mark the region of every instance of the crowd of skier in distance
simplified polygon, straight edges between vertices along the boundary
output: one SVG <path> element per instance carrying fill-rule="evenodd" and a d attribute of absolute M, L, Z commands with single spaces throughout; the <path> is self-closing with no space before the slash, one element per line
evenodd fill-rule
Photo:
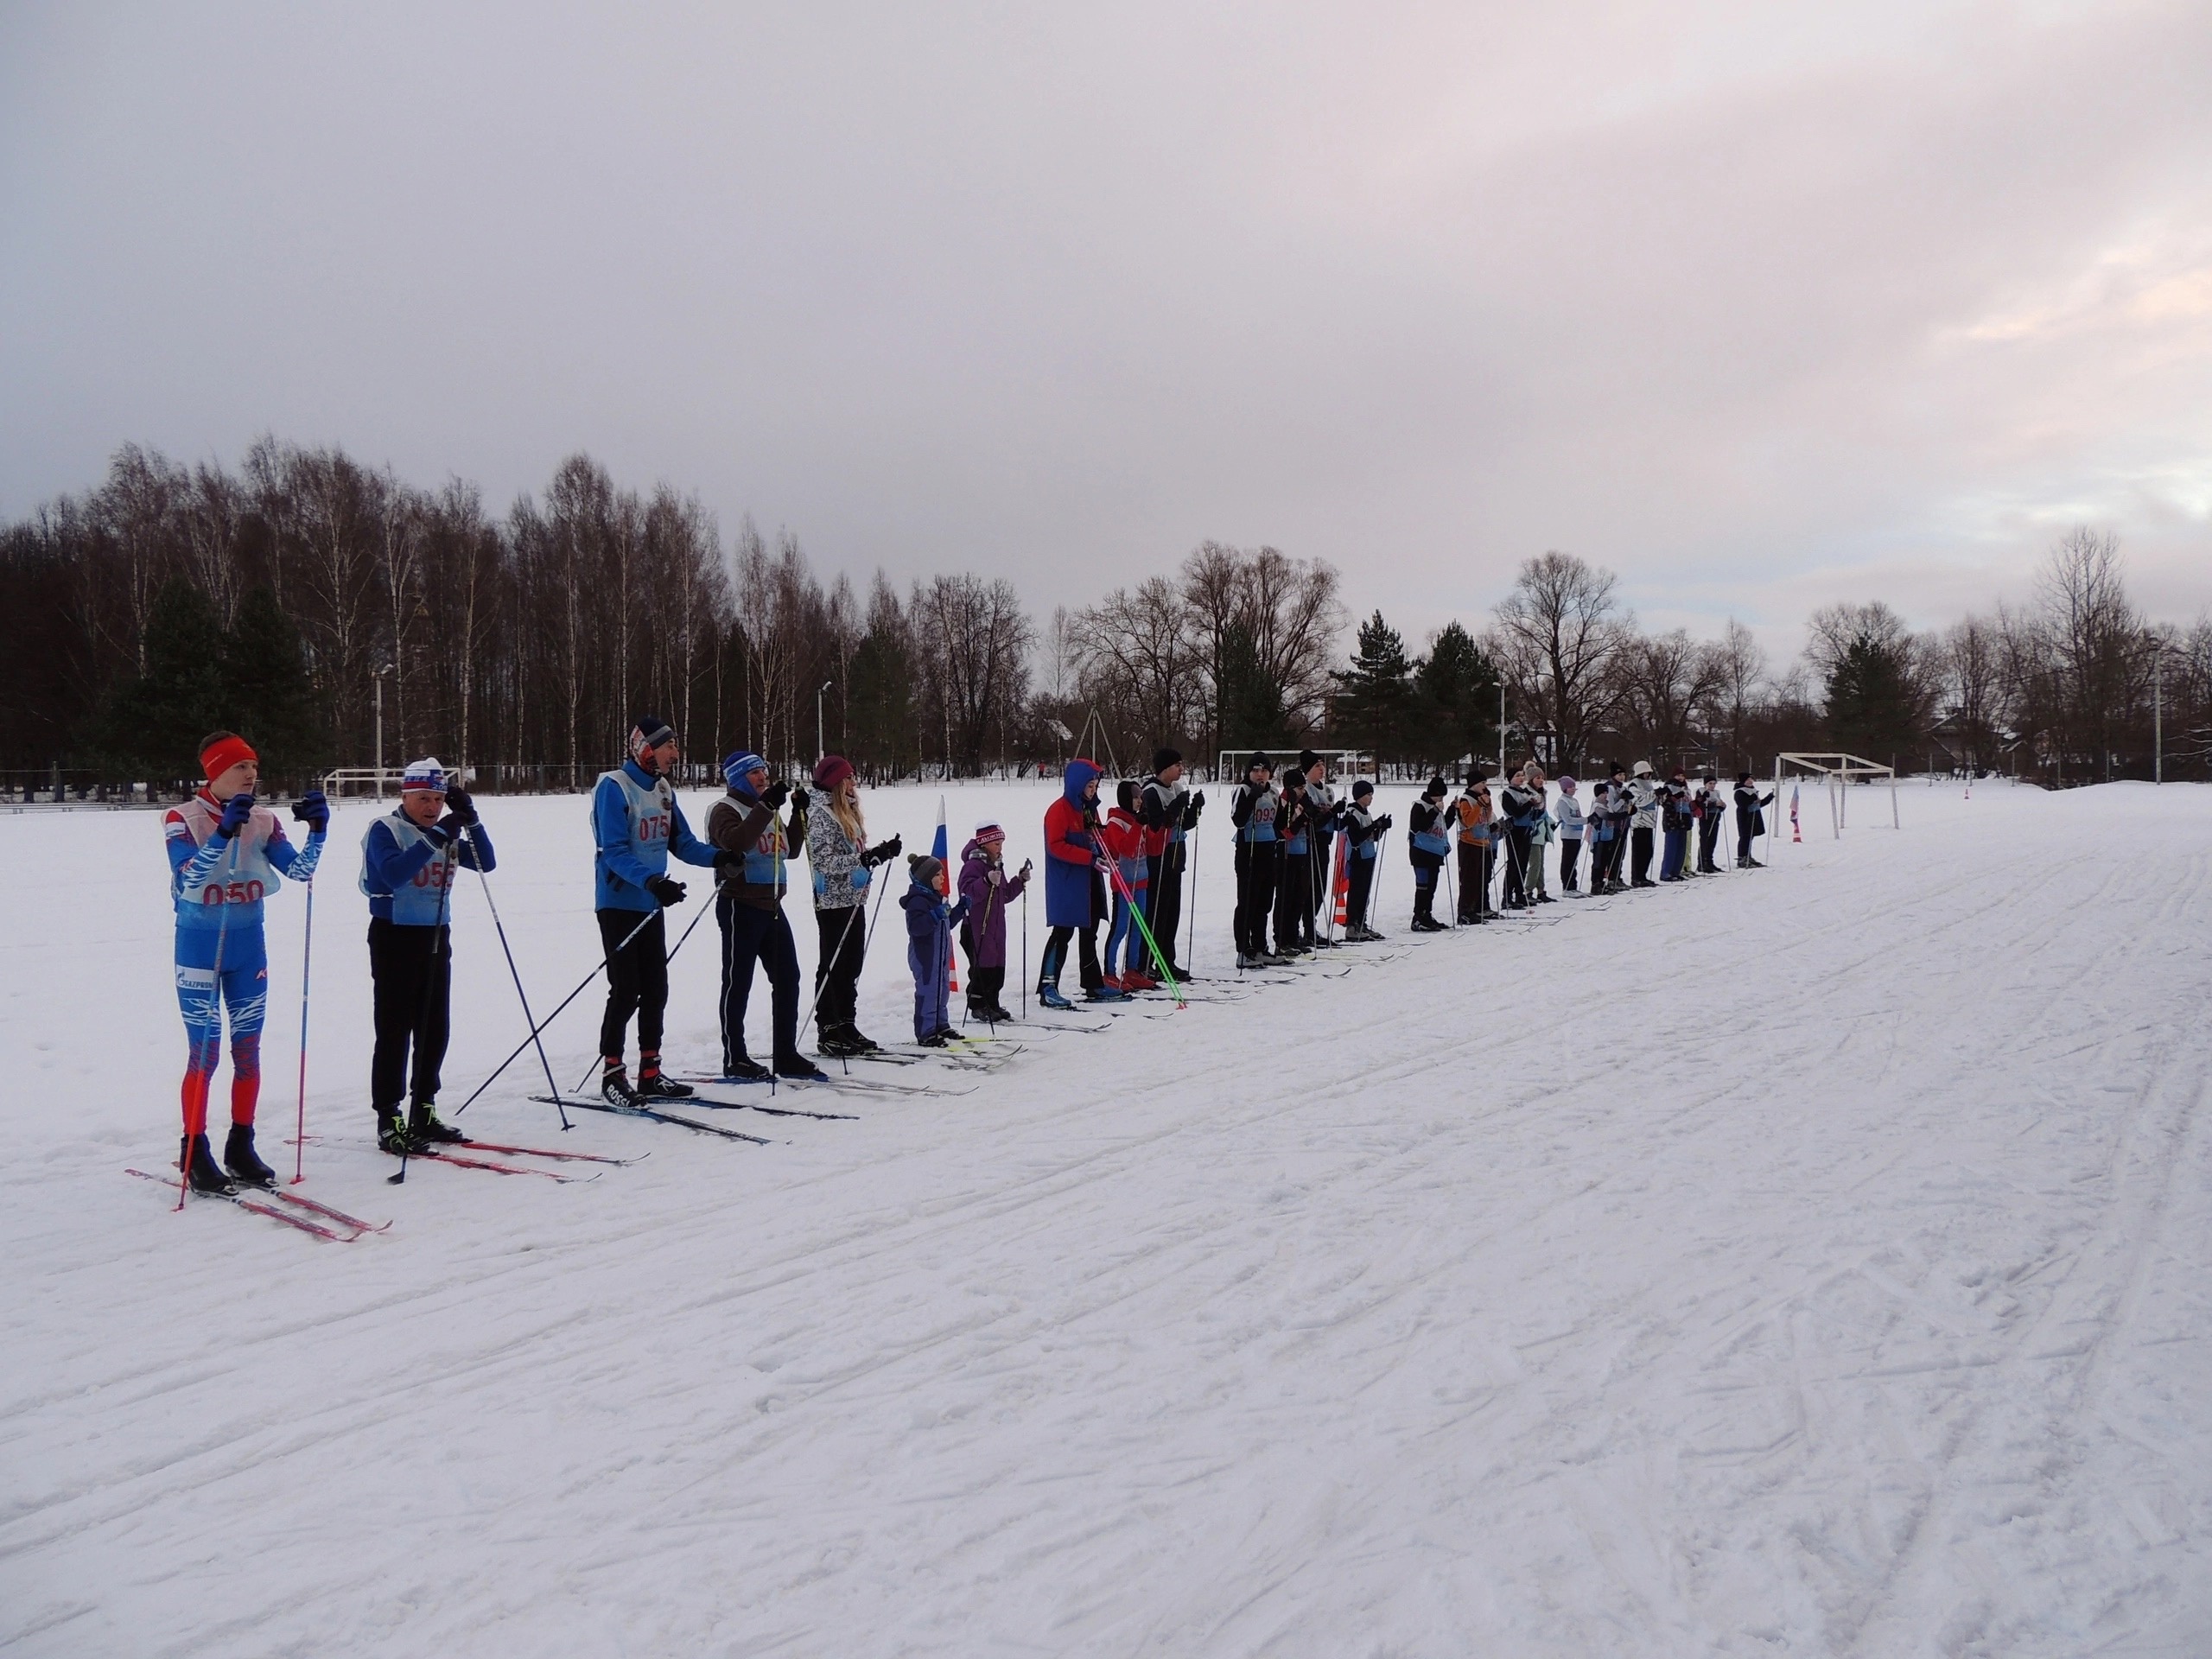
<path fill-rule="evenodd" d="M 607 983 L 594 1109 L 646 1116 L 696 1091 L 661 1067 L 670 957 L 664 914 L 690 896 L 671 861 L 709 871 L 721 944 L 721 1082 L 828 1079 L 800 1045 L 804 1025 L 818 1023 L 817 1052 L 842 1058 L 883 1052 L 857 1025 L 858 988 L 873 927 L 868 890 L 905 850 L 899 835 L 871 842 L 855 768 L 835 753 L 819 759 L 805 787 L 773 779 L 762 756 L 741 750 L 721 763 L 726 788 L 696 834 L 669 781 L 683 754 L 677 733 L 657 715 L 634 721 L 625 761 L 597 779 L 590 805 L 594 902 Z M 258 756 L 238 734 L 217 732 L 200 745 L 204 785 L 162 819 L 175 912 L 175 983 L 188 1041 L 179 1166 L 190 1190 L 228 1194 L 276 1183 L 253 1141 L 269 975 L 263 908 L 287 879 L 311 882 L 327 838 L 332 809 L 318 790 L 291 804 L 305 844 L 295 847 L 276 812 L 257 802 Z M 1586 806 L 1573 778 L 1560 778 L 1555 802 L 1534 761 L 1513 772 L 1494 797 L 1485 768 L 1471 767 L 1456 798 L 1444 777 L 1432 778 L 1408 816 L 1415 932 L 1443 931 L 1433 907 L 1440 878 L 1464 925 L 1552 901 L 1545 870 L 1554 842 L 1560 892 L 1575 896 L 1586 840 L 1589 891 L 1610 893 L 1720 873 L 1714 855 L 1727 805 L 1713 775 L 1660 779 L 1642 761 L 1594 783 Z M 404 1159 L 464 1141 L 437 1113 L 453 969 L 449 896 L 458 872 L 496 869 L 494 847 L 469 793 L 434 757 L 406 766 L 397 806 L 371 821 L 363 836 L 357 886 L 367 904 L 374 1039 L 369 1090 L 378 1147 Z M 1147 779 L 1121 780 L 1105 805 L 1098 766 L 1072 760 L 1043 817 L 1046 939 L 1034 993 L 1046 1011 L 1072 1009 L 1061 983 L 1071 949 L 1084 1000 L 1109 1004 L 1189 981 L 1178 954 L 1184 882 L 1206 796 L 1188 788 L 1179 753 L 1160 748 Z M 1339 798 L 1320 754 L 1306 749 L 1277 775 L 1270 755 L 1254 753 L 1228 808 L 1235 847 L 1236 966 L 1281 966 L 1318 950 L 1382 939 L 1371 919 L 1376 869 L 1394 819 L 1371 811 L 1375 785 L 1361 778 Z M 1033 885 L 1033 863 L 1008 869 L 1004 825 L 985 819 L 962 849 L 957 871 L 934 854 L 906 855 L 903 894 L 916 1046 L 939 1050 L 970 1041 L 951 1019 L 953 941 L 966 957 L 969 1021 L 1005 1024 L 1010 911 Z M 802 1019 L 800 969 L 786 903 L 792 860 L 804 849 L 819 945 L 811 1010 Z M 227 1018 L 232 1065 L 229 1131 L 219 1162 L 207 1136 L 207 1110 Z M 1749 867 L 1767 804 L 1745 772 L 1734 789 L 1738 867 Z M 745 1020 L 757 970 L 770 984 L 772 1050 L 765 1065 L 747 1052 Z M 1342 900 L 1343 934 L 1323 915 L 1332 897 Z M 633 1077 L 626 1058 L 633 1020 L 639 1059 Z M 1658 880 L 1649 877 L 1656 836 L 1662 850 Z"/>

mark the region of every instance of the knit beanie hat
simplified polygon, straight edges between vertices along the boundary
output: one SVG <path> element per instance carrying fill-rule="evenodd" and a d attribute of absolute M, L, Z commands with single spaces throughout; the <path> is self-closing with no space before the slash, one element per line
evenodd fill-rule
<path fill-rule="evenodd" d="M 1449 791 L 1449 785 L 1442 775 L 1433 775 L 1423 791 L 1423 797 L 1439 800 Z"/>
<path fill-rule="evenodd" d="M 932 855 L 908 855 L 911 877 L 913 880 L 925 887 L 933 888 L 943 873 L 944 864 Z"/>
<path fill-rule="evenodd" d="M 1255 750 L 1249 757 L 1247 763 L 1247 772 L 1255 768 L 1273 771 L 1273 763 L 1268 753 Z"/>
<path fill-rule="evenodd" d="M 630 737 L 630 748 L 633 758 L 642 760 L 646 753 L 673 739 L 676 734 L 667 723 L 656 715 L 642 715 L 636 717 Z"/>
<path fill-rule="evenodd" d="M 843 781 L 854 775 L 854 769 L 849 761 L 841 755 L 827 753 L 817 760 L 811 773 L 813 786 L 817 790 L 830 791 L 836 790 Z"/>
<path fill-rule="evenodd" d="M 1137 788 L 1136 783 L 1130 779 L 1122 779 L 1117 784 L 1116 798 L 1118 807 L 1126 811 L 1134 811 L 1135 808 Z"/>
<path fill-rule="evenodd" d="M 401 784 L 402 792 L 418 791 L 445 792 L 448 787 L 447 774 L 440 761 L 434 757 L 427 757 L 410 763 L 404 769 Z"/>
<path fill-rule="evenodd" d="M 980 842 L 996 840 L 1002 842 L 1005 838 L 1005 830 L 995 819 L 986 818 L 978 822 L 975 829 L 974 838 Z"/>
<path fill-rule="evenodd" d="M 1153 772 L 1158 773 L 1182 762 L 1183 757 L 1179 751 L 1171 747 L 1161 747 L 1155 751 L 1153 759 Z"/>
<path fill-rule="evenodd" d="M 1320 762 L 1321 758 L 1318 753 L 1308 748 L 1301 751 L 1299 757 L 1299 765 L 1301 769 L 1310 773 Z"/>
<path fill-rule="evenodd" d="M 1351 793 L 1355 799 L 1363 799 L 1374 794 L 1375 785 L 1370 780 L 1361 779 L 1353 784 Z"/>
<path fill-rule="evenodd" d="M 751 797 L 753 793 L 747 774 L 755 770 L 766 771 L 766 764 L 761 756 L 750 751 L 739 751 L 729 755 L 722 763 L 722 772 L 728 788 L 733 791 Z"/>

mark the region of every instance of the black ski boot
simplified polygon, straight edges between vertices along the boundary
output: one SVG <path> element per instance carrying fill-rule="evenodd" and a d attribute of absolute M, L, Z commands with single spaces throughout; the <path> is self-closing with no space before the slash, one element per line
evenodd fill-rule
<path fill-rule="evenodd" d="M 766 1081 L 772 1075 L 770 1070 L 747 1057 L 741 1055 L 725 1063 L 721 1075 L 722 1080 L 753 1083 Z"/>
<path fill-rule="evenodd" d="M 624 1066 L 618 1062 L 604 1069 L 601 1086 L 601 1096 L 609 1103 L 619 1107 L 635 1109 L 643 1103 L 639 1092 L 631 1086 Z"/>
<path fill-rule="evenodd" d="M 413 1154 L 418 1148 L 395 1111 L 379 1111 L 377 1117 L 377 1144 L 380 1151 L 397 1157 L 404 1157 Z"/>
<path fill-rule="evenodd" d="M 252 1126 L 233 1123 L 229 1131 L 223 1162 L 231 1175 L 240 1183 L 267 1188 L 275 1185 L 275 1171 L 260 1160 L 255 1149 Z"/>
<path fill-rule="evenodd" d="M 670 1080 L 656 1069 L 651 1071 L 641 1071 L 634 1092 L 640 1100 L 649 1103 L 655 1100 L 685 1099 L 692 1097 L 696 1091 L 691 1086 Z"/>
<path fill-rule="evenodd" d="M 464 1133 L 442 1122 L 436 1116 L 434 1104 L 428 1103 L 415 1103 L 410 1109 L 407 1134 L 417 1147 L 462 1141 L 467 1138 Z"/>
<path fill-rule="evenodd" d="M 829 1081 L 826 1074 L 804 1054 L 795 1053 L 778 1057 L 774 1063 L 773 1071 L 775 1077 L 801 1081 L 823 1082 Z"/>
<path fill-rule="evenodd" d="M 821 1033 L 817 1046 L 823 1054 L 834 1058 L 849 1058 L 867 1052 L 866 1046 L 855 1029 L 849 1025 L 839 1023 L 825 1027 Z"/>
<path fill-rule="evenodd" d="M 183 1136 L 181 1141 L 180 1166 L 185 1173 L 188 1185 L 193 1191 L 213 1193 L 231 1193 L 236 1192 L 236 1185 L 216 1163 L 207 1135 L 203 1134 Z"/>

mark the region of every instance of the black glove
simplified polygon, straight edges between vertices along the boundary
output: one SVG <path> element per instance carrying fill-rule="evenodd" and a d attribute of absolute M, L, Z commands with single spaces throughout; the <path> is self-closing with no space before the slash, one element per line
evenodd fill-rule
<path fill-rule="evenodd" d="M 645 885 L 647 890 L 664 908 L 683 902 L 687 894 L 685 886 L 664 875 L 656 875 L 649 878 Z"/>
<path fill-rule="evenodd" d="M 803 786 L 795 786 L 791 790 L 790 799 L 795 809 L 802 810 L 807 807 L 810 798 L 808 790 Z"/>
<path fill-rule="evenodd" d="M 746 855 L 741 852 L 719 851 L 714 859 L 713 867 L 718 882 L 727 880 L 733 872 L 742 871 Z"/>
<path fill-rule="evenodd" d="M 1394 823 L 1393 816 L 1385 814 L 1374 821 L 1374 827 L 1378 832 L 1386 831 L 1392 828 Z"/>
<path fill-rule="evenodd" d="M 456 837 L 466 824 L 474 821 L 473 814 L 465 821 L 458 812 L 449 811 L 435 827 L 443 841 L 448 842 Z"/>
<path fill-rule="evenodd" d="M 256 800 L 251 793 L 241 792 L 231 798 L 226 804 L 217 828 L 219 837 L 226 840 L 234 839 L 248 823 Z"/>
<path fill-rule="evenodd" d="M 901 836 L 894 835 L 891 839 L 868 850 L 862 861 L 870 868 L 877 867 L 899 855 L 903 849 L 903 841 Z"/>
<path fill-rule="evenodd" d="M 454 786 L 447 791 L 446 802 L 448 818 L 458 827 L 472 826 L 480 821 L 470 794 L 464 789 Z"/>
<path fill-rule="evenodd" d="M 1195 829 L 1198 825 L 1205 798 L 1202 791 L 1194 794 L 1187 804 L 1183 820 L 1183 828 L 1186 830 Z"/>
<path fill-rule="evenodd" d="M 772 812 L 779 810 L 790 795 L 790 786 L 785 782 L 780 780 L 772 784 L 760 798 Z"/>
<path fill-rule="evenodd" d="M 294 818 L 307 824 L 311 833 L 322 833 L 327 830 L 330 815 L 329 808 L 323 791 L 316 788 L 296 799 L 292 804 L 291 812 Z"/>

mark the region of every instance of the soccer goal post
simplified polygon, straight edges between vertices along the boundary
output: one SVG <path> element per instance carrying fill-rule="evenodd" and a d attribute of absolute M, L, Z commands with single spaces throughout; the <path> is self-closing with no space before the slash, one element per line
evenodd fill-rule
<path fill-rule="evenodd" d="M 1794 791 L 1789 807 L 1793 841 L 1802 841 L 1796 791 L 1800 779 L 1810 777 L 1821 781 L 1831 811 L 1832 838 L 1839 839 L 1847 822 L 1850 786 L 1855 784 L 1887 784 L 1894 829 L 1901 828 L 1894 767 L 1846 753 L 1810 753 L 1783 752 L 1777 756 L 1773 792 L 1777 819 L 1781 814 L 1783 785 L 1789 781 Z M 1779 831 L 1770 831 L 1772 842 L 1780 843 Z"/>

